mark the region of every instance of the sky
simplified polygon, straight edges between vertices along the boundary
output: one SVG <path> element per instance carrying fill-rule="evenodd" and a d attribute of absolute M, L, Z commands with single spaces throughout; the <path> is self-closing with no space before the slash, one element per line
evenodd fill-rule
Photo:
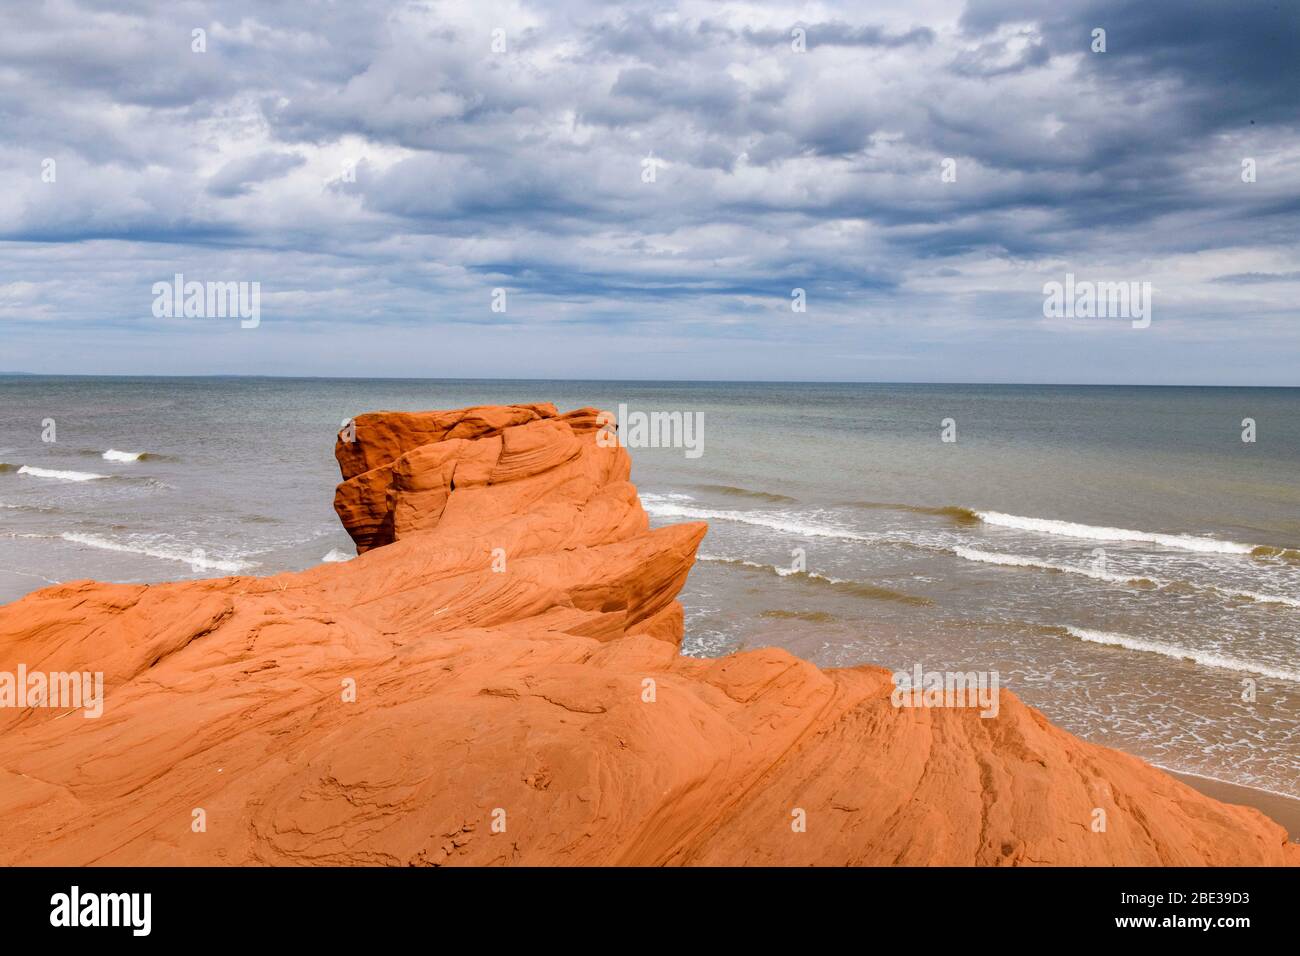
<path fill-rule="evenodd" d="M 1300 3 L 1253 0 L 913 0 L 865 3 L 593 2 L 309 2 L 55 0 L 0 5 L 0 371 L 79 374 L 236 374 L 427 377 L 1300 385 Z M 1045 286 L 1067 278 L 1150 289 L 1148 320 L 1044 314 Z M 246 282 L 260 304 L 256 326 L 224 315 L 158 315 L 156 285 L 180 273 L 191 283 Z"/>

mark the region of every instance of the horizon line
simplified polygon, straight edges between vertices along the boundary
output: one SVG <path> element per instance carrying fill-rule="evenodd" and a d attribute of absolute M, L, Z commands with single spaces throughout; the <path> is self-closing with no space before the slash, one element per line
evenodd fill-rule
<path fill-rule="evenodd" d="M 777 379 L 678 379 L 656 378 L 468 377 L 345 375 L 278 375 L 255 373 L 197 373 L 175 374 L 139 373 L 59 373 L 16 371 L 0 371 L 0 378 L 127 379 L 249 379 L 295 381 L 371 381 L 460 383 L 465 382 L 614 383 L 724 385 L 870 385 L 893 386 L 963 386 L 1097 388 L 1217 388 L 1300 389 L 1300 384 L 1241 384 L 1102 382 L 929 381 L 903 380 Z"/>

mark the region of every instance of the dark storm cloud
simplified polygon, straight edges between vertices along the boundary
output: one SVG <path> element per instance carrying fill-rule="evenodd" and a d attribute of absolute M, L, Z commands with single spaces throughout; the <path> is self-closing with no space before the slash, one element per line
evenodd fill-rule
<path fill-rule="evenodd" d="M 1030 323 L 1042 281 L 1068 270 L 1156 280 L 1169 315 L 1248 338 L 1253 315 L 1276 328 L 1300 248 L 1300 17 L 1294 4 L 1168 0 L 990 0 L 862 5 L 832 3 L 815 19 L 772 3 L 718 7 L 669 2 L 297 3 L 203 0 L 182 3 L 58 1 L 0 10 L 0 158 L 8 188 L 0 194 L 0 239 L 10 252 L 0 270 L 0 323 L 111 314 L 125 335 L 149 314 L 134 291 L 184 265 L 224 278 L 276 279 L 267 307 L 315 334 L 356 321 L 417 324 L 437 313 L 466 326 L 665 328 L 665 324 L 766 341 L 791 324 L 790 288 L 803 286 L 816 306 L 799 338 L 809 363 L 840 361 L 864 314 L 935 350 L 946 329 L 993 349 L 1008 310 Z M 486 308 L 491 286 L 509 288 L 515 313 L 503 319 Z M 1106 30 L 1106 52 L 1090 50 L 1095 28 Z M 1295 354 L 1294 338 L 1270 356 Z"/>
<path fill-rule="evenodd" d="M 1265 122 L 1295 127 L 1300 64 L 1300 5 L 1276 0 L 1242 0 L 1228 4 L 1213 0 L 1086 0 L 1082 2 L 1044 4 L 1028 0 L 970 0 L 961 21 L 970 33 L 984 34 L 1006 23 L 1035 21 L 1053 55 L 1088 49 L 1094 28 L 1107 30 L 1107 55 L 1087 58 L 1083 64 L 1100 81 L 1151 85 L 1166 78 L 1176 83 L 1176 100 L 1186 109 L 1187 132 Z"/>

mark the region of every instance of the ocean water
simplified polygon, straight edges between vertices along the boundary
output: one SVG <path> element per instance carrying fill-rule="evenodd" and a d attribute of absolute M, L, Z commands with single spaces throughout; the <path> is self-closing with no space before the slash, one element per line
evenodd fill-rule
<path fill-rule="evenodd" d="M 655 524 L 704 519 L 711 527 L 682 598 L 687 610 L 685 652 L 704 657 L 775 644 L 828 667 L 872 663 L 895 669 L 998 671 L 1002 684 L 1079 736 L 1174 769 L 1300 797 L 1300 389 L 363 380 L 54 378 L 15 376 L 0 381 L 0 602 L 54 582 L 82 578 L 134 582 L 299 569 L 355 554 L 333 511 L 333 436 L 343 419 L 368 410 L 413 410 L 520 401 L 697 414 L 704 430 L 698 458 L 683 448 L 633 448 L 634 478 Z M 1242 441 L 1244 418 L 1255 421 L 1256 441 Z"/>

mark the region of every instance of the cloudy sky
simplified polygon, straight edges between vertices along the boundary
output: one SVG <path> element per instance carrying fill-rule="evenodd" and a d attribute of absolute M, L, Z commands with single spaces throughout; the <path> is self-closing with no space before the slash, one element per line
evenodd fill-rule
<path fill-rule="evenodd" d="M 388 376 L 1258 384 L 1300 385 L 1300 5 L 1290 0 L 901 0 L 895 3 L 543 2 L 307 2 L 51 0 L 0 9 L 0 370 L 69 373 L 380 375 Z M 260 282 L 261 321 L 155 317 L 153 285 L 180 272 L 189 280 Z M 1044 317 L 1044 282 L 1078 280 L 1152 283 L 1152 321 Z M 792 289 L 804 289 L 807 311 L 792 311 Z"/>

